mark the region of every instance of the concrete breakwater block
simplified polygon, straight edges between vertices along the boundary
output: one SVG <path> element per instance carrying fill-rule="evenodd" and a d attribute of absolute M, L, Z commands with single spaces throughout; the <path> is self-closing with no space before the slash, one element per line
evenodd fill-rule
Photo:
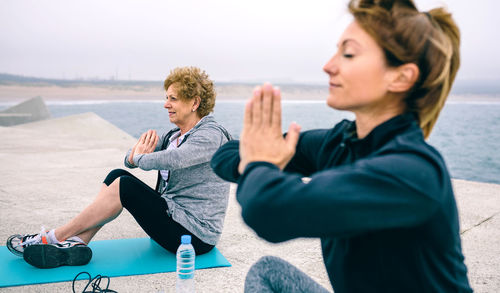
<path fill-rule="evenodd" d="M 19 104 L 4 110 L 0 112 L 0 126 L 10 126 L 32 122 L 43 120 L 51 118 L 50 113 L 43 99 L 39 96 L 23 102 Z"/>

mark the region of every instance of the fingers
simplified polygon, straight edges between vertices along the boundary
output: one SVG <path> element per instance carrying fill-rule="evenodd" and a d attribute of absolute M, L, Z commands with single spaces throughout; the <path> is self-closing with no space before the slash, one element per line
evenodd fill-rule
<path fill-rule="evenodd" d="M 151 147 L 151 151 L 155 151 L 153 150 L 155 149 L 159 139 L 159 137 L 156 133 L 155 131 L 154 136 L 154 140 L 152 142 Z"/>
<path fill-rule="evenodd" d="M 258 87 L 254 90 L 253 94 L 252 103 L 252 126 L 257 127 L 261 126 L 262 120 L 262 87 Z"/>
<path fill-rule="evenodd" d="M 138 143 L 144 143 L 147 133 L 148 132 L 144 132 L 141 136 L 138 141 Z"/>
<path fill-rule="evenodd" d="M 255 127 L 258 127 L 262 126 L 268 128 L 274 124 L 279 126 L 281 132 L 281 94 L 278 88 L 274 89 L 270 83 L 264 83 L 262 87 L 258 87 L 254 89 L 251 101 L 247 103 L 245 111 L 245 118 L 244 123 L 250 124 Z M 277 112 L 275 113 L 274 107 L 277 106 Z M 280 116 L 277 118 L 274 116 Z"/>
<path fill-rule="evenodd" d="M 297 124 L 294 122 L 292 122 L 289 127 L 285 140 L 285 142 L 288 148 L 291 149 L 295 150 L 298 142 L 300 131 L 301 127 Z"/>
<path fill-rule="evenodd" d="M 245 106 L 244 120 L 243 123 L 243 129 L 250 127 L 252 123 L 252 111 L 253 107 L 252 100 L 253 102 L 253 97 L 247 101 L 247 102 Z"/>
<path fill-rule="evenodd" d="M 156 131 L 154 130 L 148 130 L 148 140 L 150 143 L 153 139 L 154 141 L 154 136 L 156 136 Z"/>
<path fill-rule="evenodd" d="M 150 130 L 149 130 L 145 132 L 144 132 L 141 137 L 140 139 L 140 143 L 143 144 L 147 144 L 149 140 L 150 132 Z"/>
<path fill-rule="evenodd" d="M 264 83 L 263 87 L 262 88 L 262 110 L 261 114 L 262 120 L 262 125 L 268 129 L 271 125 L 272 110 L 273 98 L 273 89 L 270 83 Z"/>
<path fill-rule="evenodd" d="M 155 148 L 159 138 L 155 130 L 149 130 L 145 132 L 144 132 L 139 139 L 137 144 L 141 144 L 147 146 L 145 147 L 150 148 L 152 146 Z"/>
<path fill-rule="evenodd" d="M 281 132 L 282 131 L 281 124 L 281 93 L 280 89 L 278 87 L 274 88 L 273 87 L 272 106 L 271 127 L 276 128 Z"/>
<path fill-rule="evenodd" d="M 146 145 L 149 152 L 152 152 L 156 146 L 156 144 L 158 139 L 158 135 L 157 135 L 155 130 L 148 130 L 145 141 L 145 145 Z"/>

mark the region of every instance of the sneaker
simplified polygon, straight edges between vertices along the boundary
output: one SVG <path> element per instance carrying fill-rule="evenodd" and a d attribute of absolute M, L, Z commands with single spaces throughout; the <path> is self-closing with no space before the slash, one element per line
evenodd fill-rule
<path fill-rule="evenodd" d="M 28 246 L 24 250 L 23 257 L 26 262 L 38 268 L 53 268 L 65 265 L 72 266 L 78 266 L 87 264 L 92 259 L 92 251 L 86 244 L 79 241 L 74 240 L 70 238 L 64 241 L 54 244 L 36 244 Z"/>
<path fill-rule="evenodd" d="M 48 244 L 47 231 L 42 226 L 41 232 L 37 234 L 23 235 L 18 234 L 10 236 L 7 240 L 6 245 L 10 252 L 18 256 L 23 257 L 23 253 L 26 248 L 31 245 L 38 244 Z"/>

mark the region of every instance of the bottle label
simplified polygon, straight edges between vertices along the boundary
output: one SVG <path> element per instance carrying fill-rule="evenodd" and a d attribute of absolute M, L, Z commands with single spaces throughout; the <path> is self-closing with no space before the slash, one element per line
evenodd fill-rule
<path fill-rule="evenodd" d="M 177 263 L 177 274 L 179 279 L 192 279 L 194 278 L 195 264 L 195 256 L 194 251 L 187 249 L 189 250 L 184 250 L 180 251 L 178 256 Z"/>

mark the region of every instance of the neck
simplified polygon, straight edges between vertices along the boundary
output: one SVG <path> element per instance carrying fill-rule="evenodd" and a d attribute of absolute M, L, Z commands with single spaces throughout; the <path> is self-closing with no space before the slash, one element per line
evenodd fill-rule
<path fill-rule="evenodd" d="M 403 109 L 397 108 L 385 107 L 384 109 L 367 111 L 361 111 L 355 112 L 356 120 L 356 129 L 358 138 L 361 139 L 365 138 L 371 131 L 379 125 L 390 119 L 403 113 Z"/>
<path fill-rule="evenodd" d="M 183 135 L 193 128 L 193 127 L 202 119 L 197 116 L 199 115 L 194 115 L 193 117 L 182 123 L 177 123 L 176 125 L 179 127 L 181 135 Z"/>

